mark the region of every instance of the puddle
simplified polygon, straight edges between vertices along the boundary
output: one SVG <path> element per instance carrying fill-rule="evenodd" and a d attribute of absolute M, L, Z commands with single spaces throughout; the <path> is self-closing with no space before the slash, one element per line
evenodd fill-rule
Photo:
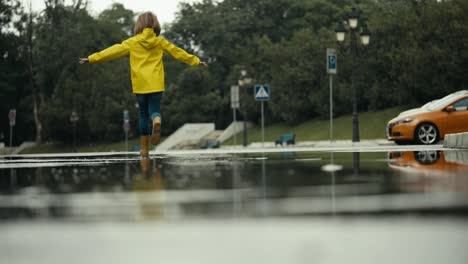
<path fill-rule="evenodd" d="M 2 220 L 30 220 L 47 219 L 81 221 L 116 221 L 201 219 L 242 217 L 246 218 L 326 215 L 395 214 L 464 214 L 468 208 L 468 165 L 465 152 L 423 151 L 408 152 L 348 153 L 288 153 L 179 156 L 157 156 L 147 162 L 141 162 L 136 158 L 110 157 L 62 158 L 20 158 L 0 161 L 0 215 Z"/>
<path fill-rule="evenodd" d="M 395 263 L 465 263 L 467 258 L 468 231 L 466 220 L 468 205 L 468 167 L 466 152 L 423 151 L 395 152 L 333 153 L 328 152 L 251 154 L 157 156 L 147 162 L 142 162 L 133 156 L 126 158 L 121 156 L 51 157 L 18 157 L 0 160 L 0 263 L 155 263 L 275 263 Z"/>

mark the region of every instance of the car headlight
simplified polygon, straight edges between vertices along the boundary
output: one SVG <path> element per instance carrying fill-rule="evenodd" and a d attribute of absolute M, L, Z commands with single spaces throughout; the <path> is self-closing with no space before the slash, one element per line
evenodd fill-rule
<path fill-rule="evenodd" d="M 411 118 L 406 118 L 401 120 L 400 120 L 396 122 L 395 121 L 395 125 L 397 125 L 407 123 L 413 122 L 412 121 L 415 119 Z"/>

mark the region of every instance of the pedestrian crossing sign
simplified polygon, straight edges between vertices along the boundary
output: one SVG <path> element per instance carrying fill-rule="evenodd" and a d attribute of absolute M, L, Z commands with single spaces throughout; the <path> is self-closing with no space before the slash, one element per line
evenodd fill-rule
<path fill-rule="evenodd" d="M 255 85 L 254 90 L 255 88 L 254 92 L 255 100 L 260 101 L 265 101 L 269 100 L 270 95 L 269 86 L 263 85 Z"/>

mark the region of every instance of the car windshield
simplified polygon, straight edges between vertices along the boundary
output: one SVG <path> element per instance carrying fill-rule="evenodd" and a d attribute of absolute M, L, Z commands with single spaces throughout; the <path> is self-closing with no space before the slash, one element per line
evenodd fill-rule
<path fill-rule="evenodd" d="M 427 103 L 420 108 L 427 109 L 431 109 L 431 106 L 439 100 L 434 100 L 432 101 Z"/>
<path fill-rule="evenodd" d="M 441 99 L 432 101 L 422 107 L 431 111 L 436 110 L 444 106 L 452 101 L 458 97 L 459 97 L 459 94 L 451 94 Z"/>

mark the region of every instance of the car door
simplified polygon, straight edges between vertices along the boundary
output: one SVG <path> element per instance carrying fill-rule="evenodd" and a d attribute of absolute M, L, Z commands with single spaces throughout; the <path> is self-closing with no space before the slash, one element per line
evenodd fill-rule
<path fill-rule="evenodd" d="M 447 114 L 447 133 L 453 133 L 468 132 L 468 97 L 465 97 L 451 104 L 455 109 L 455 111 Z"/>

